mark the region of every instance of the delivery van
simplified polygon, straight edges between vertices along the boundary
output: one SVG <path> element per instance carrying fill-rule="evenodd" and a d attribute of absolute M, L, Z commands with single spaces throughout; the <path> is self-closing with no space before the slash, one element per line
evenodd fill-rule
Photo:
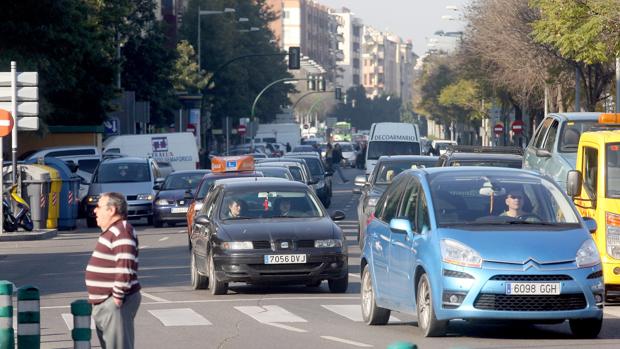
<path fill-rule="evenodd" d="M 184 170 L 191 170 L 199 168 L 199 164 L 198 149 L 195 136 L 190 132 L 182 132 L 178 133 L 167 133 L 113 136 L 103 142 L 103 154 L 118 153 L 129 156 L 152 158 L 158 162 L 168 162 L 175 171 Z"/>
<path fill-rule="evenodd" d="M 368 140 L 368 145 L 366 155 L 366 174 L 369 175 L 373 170 L 380 156 L 405 155 L 421 155 L 420 146 L 420 140 L 419 131 L 416 125 L 409 123 L 382 122 L 372 124 Z"/>

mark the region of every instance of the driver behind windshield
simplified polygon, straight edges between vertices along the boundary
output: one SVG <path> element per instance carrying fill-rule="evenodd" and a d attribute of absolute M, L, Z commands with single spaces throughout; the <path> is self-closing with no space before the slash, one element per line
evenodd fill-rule
<path fill-rule="evenodd" d="M 510 217 L 530 222 L 540 221 L 536 216 L 523 210 L 525 196 L 523 192 L 518 190 L 512 190 L 507 194 L 505 201 L 507 208 L 508 209 L 499 215 L 505 217 Z"/>

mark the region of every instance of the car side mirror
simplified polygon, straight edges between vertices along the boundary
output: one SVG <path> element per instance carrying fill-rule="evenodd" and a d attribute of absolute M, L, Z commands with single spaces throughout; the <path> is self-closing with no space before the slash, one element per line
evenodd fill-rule
<path fill-rule="evenodd" d="M 567 175 L 566 190 L 568 195 L 572 198 L 576 197 L 581 195 L 582 183 L 583 179 L 580 171 L 574 170 L 570 170 Z"/>
<path fill-rule="evenodd" d="M 194 221 L 196 225 L 199 225 L 204 226 L 208 225 L 210 221 L 206 215 L 199 215 L 201 216 L 197 216 Z"/>
<path fill-rule="evenodd" d="M 191 189 L 189 189 L 185 191 L 184 195 L 184 199 L 188 200 L 192 200 L 194 198 L 194 194 L 193 196 Z"/>
<path fill-rule="evenodd" d="M 411 223 L 408 219 L 398 218 L 392 218 L 389 225 L 391 231 L 398 234 L 404 234 L 409 235 L 413 234 L 413 230 L 411 224 Z"/>
<path fill-rule="evenodd" d="M 551 152 L 547 151 L 549 150 L 541 149 L 537 149 L 536 151 L 536 155 L 537 157 L 548 158 L 552 156 Z"/>
<path fill-rule="evenodd" d="M 365 175 L 359 175 L 355 177 L 354 181 L 354 185 L 357 187 L 362 187 L 366 185 L 367 184 L 367 180 Z"/>
<path fill-rule="evenodd" d="M 586 227 L 591 234 L 595 233 L 597 229 L 597 224 L 595 220 L 593 218 L 589 217 L 583 217 Z"/>
<path fill-rule="evenodd" d="M 155 183 L 158 184 L 163 184 L 165 180 L 165 178 L 159 177 L 155 179 Z"/>
<path fill-rule="evenodd" d="M 162 190 L 161 189 L 161 184 L 156 184 L 153 186 L 153 190 L 158 191 Z"/>
<path fill-rule="evenodd" d="M 337 210 L 336 210 L 330 216 L 333 221 L 337 221 L 344 220 L 346 217 L 345 213 L 343 211 Z"/>

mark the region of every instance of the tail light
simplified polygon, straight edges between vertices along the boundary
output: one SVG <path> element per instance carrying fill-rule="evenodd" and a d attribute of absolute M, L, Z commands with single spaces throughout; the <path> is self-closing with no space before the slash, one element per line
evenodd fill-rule
<path fill-rule="evenodd" d="M 608 255 L 616 259 L 620 259 L 620 214 L 610 213 L 612 212 L 606 212 L 606 248 Z"/>
<path fill-rule="evenodd" d="M 368 218 L 367 220 L 367 224 L 368 226 L 375 217 L 374 211 Z"/>

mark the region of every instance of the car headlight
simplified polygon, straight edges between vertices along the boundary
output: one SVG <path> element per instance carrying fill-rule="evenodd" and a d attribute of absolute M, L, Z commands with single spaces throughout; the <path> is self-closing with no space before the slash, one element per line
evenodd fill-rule
<path fill-rule="evenodd" d="M 609 212 L 606 212 L 606 228 L 607 232 L 606 237 L 606 246 L 607 254 L 612 257 L 616 259 L 620 259 L 620 215 Z"/>
<path fill-rule="evenodd" d="M 336 239 L 327 239 L 325 240 L 315 240 L 315 248 L 327 248 L 342 247 L 342 240 Z"/>
<path fill-rule="evenodd" d="M 153 195 L 151 194 L 138 194 L 137 196 L 137 200 L 144 200 L 149 201 L 153 200 Z"/>
<path fill-rule="evenodd" d="M 377 203 L 379 198 L 377 197 L 372 197 L 368 199 L 367 203 L 367 207 L 375 207 Z"/>
<path fill-rule="evenodd" d="M 157 199 L 159 200 L 155 201 L 155 205 L 160 206 L 169 205 L 169 201 L 166 199 Z"/>
<path fill-rule="evenodd" d="M 441 248 L 442 260 L 447 263 L 461 266 L 481 268 L 482 259 L 478 252 L 471 248 L 454 240 L 444 239 L 440 241 Z"/>
<path fill-rule="evenodd" d="M 89 195 L 87 198 L 87 203 L 97 203 L 99 199 L 99 195 Z"/>
<path fill-rule="evenodd" d="M 600 256 L 595 243 L 592 239 L 587 239 L 581 246 L 577 252 L 576 257 L 576 261 L 577 267 L 581 268 L 585 268 L 593 266 L 601 263 Z"/>
<path fill-rule="evenodd" d="M 221 249 L 226 250 L 240 250 L 253 249 L 253 243 L 250 241 L 232 241 L 230 242 L 222 242 L 220 245 Z"/>
<path fill-rule="evenodd" d="M 203 206 L 203 203 L 201 202 L 196 202 L 194 206 L 194 211 L 196 212 L 200 210 Z"/>

